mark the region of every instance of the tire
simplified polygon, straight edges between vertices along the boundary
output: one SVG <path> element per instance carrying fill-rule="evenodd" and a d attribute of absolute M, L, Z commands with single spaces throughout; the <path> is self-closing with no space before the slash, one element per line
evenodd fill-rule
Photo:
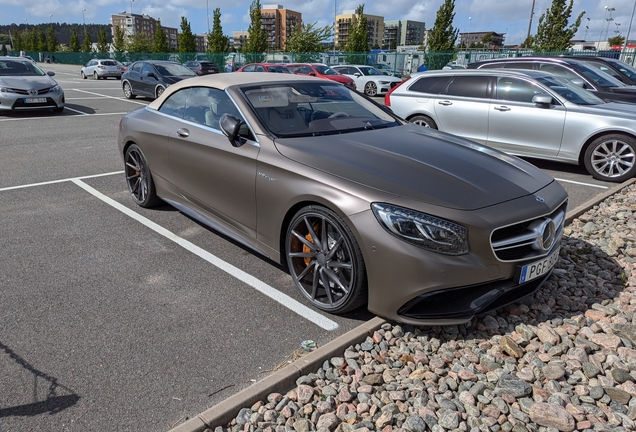
<path fill-rule="evenodd" d="M 83 79 L 87 79 L 87 78 L 84 72 L 82 70 L 81 73 L 81 78 Z"/>
<path fill-rule="evenodd" d="M 129 82 L 124 82 L 123 86 L 123 90 L 124 94 L 127 99 L 132 99 L 136 98 L 136 95 L 133 94 L 131 86 Z"/>
<path fill-rule="evenodd" d="M 422 115 L 417 115 L 412 117 L 408 120 L 412 123 L 417 124 L 426 128 L 438 129 L 434 121 L 430 118 L 426 116 Z"/>
<path fill-rule="evenodd" d="M 372 97 L 377 95 L 377 85 L 373 82 L 370 81 L 365 84 L 364 91 L 364 93 L 368 96 Z"/>
<path fill-rule="evenodd" d="M 127 149 L 125 155 L 125 175 L 128 188 L 135 203 L 144 208 L 149 208 L 158 204 L 161 200 L 157 197 L 152 176 L 145 157 L 142 151 L 136 144 L 132 144 Z"/>
<path fill-rule="evenodd" d="M 95 73 L 94 71 L 93 76 L 93 77 L 95 80 L 99 80 L 99 76 L 96 71 Z"/>
<path fill-rule="evenodd" d="M 64 111 L 64 107 L 57 107 L 59 108 L 54 108 L 52 111 L 55 113 L 62 113 Z"/>
<path fill-rule="evenodd" d="M 293 218 L 287 230 L 285 242 L 286 260 L 290 274 L 301 294 L 316 308 L 331 313 L 344 313 L 358 308 L 367 303 L 367 282 L 365 265 L 358 243 L 349 228 L 336 213 L 324 207 L 313 205 L 302 208 Z"/>
<path fill-rule="evenodd" d="M 636 174 L 636 140 L 629 136 L 618 134 L 608 134 L 600 137 L 593 141 L 587 148 L 584 155 L 584 165 L 587 171 L 596 179 L 611 182 L 622 182 L 632 177 Z"/>
<path fill-rule="evenodd" d="M 156 90 L 156 98 L 159 98 L 163 93 L 165 89 L 166 88 L 159 86 Z"/>

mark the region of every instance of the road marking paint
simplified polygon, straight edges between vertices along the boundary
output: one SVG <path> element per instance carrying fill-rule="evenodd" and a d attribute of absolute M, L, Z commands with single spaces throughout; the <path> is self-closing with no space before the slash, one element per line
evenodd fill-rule
<path fill-rule="evenodd" d="M 78 113 L 84 115 L 90 115 L 90 114 L 85 112 L 73 109 L 67 106 L 65 106 L 65 109 L 70 111 Z"/>
<path fill-rule="evenodd" d="M 98 191 L 76 177 L 70 180 L 89 193 L 128 216 L 201 258 L 243 282 L 304 318 L 312 322 L 325 330 L 332 331 L 338 328 L 338 324 L 272 287 L 240 269 L 222 260 L 209 252 L 182 238 L 177 235 Z"/>
<path fill-rule="evenodd" d="M 603 189 L 609 189 L 609 187 L 600 185 L 586 183 L 575 181 L 557 178 L 555 178 L 555 180 L 567 183 L 575 184 L 585 186 L 593 187 Z"/>
<path fill-rule="evenodd" d="M 124 97 L 117 97 L 99 94 L 99 93 L 90 92 L 85 90 L 76 89 L 72 89 L 72 90 L 80 92 L 104 97 L 127 102 L 134 103 L 142 105 L 147 105 L 147 104 L 140 102 L 132 100 L 127 99 Z"/>
<path fill-rule="evenodd" d="M 88 117 L 97 116 L 124 115 L 130 112 L 104 113 L 98 113 L 90 114 L 81 112 L 79 111 L 75 111 L 82 114 L 84 115 L 58 115 L 54 117 L 40 117 L 18 118 L 0 118 L 0 122 L 18 121 L 37 120 L 58 119 L 63 118 L 67 118 Z M 66 109 L 73 111 L 73 110 L 67 107 Z"/>
<path fill-rule="evenodd" d="M 105 173 L 99 174 L 70 178 L 56 180 L 44 182 L 23 185 L 1 188 L 0 187 L 0 192 L 5 191 L 25 188 L 34 187 L 45 185 L 61 183 L 68 182 L 75 180 L 80 180 L 84 179 L 97 178 L 107 176 L 123 174 L 125 171 L 118 171 L 116 172 Z"/>

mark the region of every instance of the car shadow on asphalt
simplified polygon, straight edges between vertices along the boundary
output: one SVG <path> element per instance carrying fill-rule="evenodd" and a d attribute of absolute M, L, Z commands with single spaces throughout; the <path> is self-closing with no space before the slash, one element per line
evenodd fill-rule
<path fill-rule="evenodd" d="M 67 387 L 59 383 L 58 379 L 43 372 L 37 369 L 6 345 L 0 342 L 0 355 L 4 354 L 19 367 L 32 376 L 33 386 L 28 388 L 24 385 L 25 395 L 16 395 L 12 398 L 17 399 L 21 396 L 33 397 L 33 402 L 9 407 L 0 407 L 0 418 L 9 417 L 30 417 L 42 414 L 54 414 L 73 406 L 79 401 L 80 396 Z M 43 400 L 36 400 L 43 395 L 36 395 L 38 387 L 47 392 Z M 48 386 L 42 386 L 40 382 L 48 383 Z M 4 394 L 5 398 L 10 395 Z M 13 376 L 17 376 L 14 372 Z"/>

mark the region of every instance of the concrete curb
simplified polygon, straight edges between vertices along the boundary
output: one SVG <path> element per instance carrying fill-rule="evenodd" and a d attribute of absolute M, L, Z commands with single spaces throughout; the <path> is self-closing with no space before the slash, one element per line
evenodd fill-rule
<path fill-rule="evenodd" d="M 265 400 L 270 393 L 278 392 L 283 394 L 296 387 L 296 381 L 299 377 L 316 372 L 326 359 L 337 356 L 339 357 L 351 345 L 362 342 L 383 324 L 386 322 L 383 318 L 376 317 L 360 325 L 314 351 L 309 353 L 287 366 L 250 386 L 191 419 L 174 428 L 169 432 L 202 432 L 207 428 L 213 429 L 217 426 L 223 426 L 233 420 L 242 408 L 249 407 L 259 400 Z"/>
<path fill-rule="evenodd" d="M 233 420 L 242 408 L 249 407 L 260 400 L 265 400 L 268 395 L 275 392 L 285 393 L 294 388 L 299 377 L 315 372 L 322 365 L 325 360 L 335 356 L 340 356 L 349 346 L 363 341 L 386 322 L 383 318 L 376 317 L 364 323 L 314 351 L 302 357 L 293 363 L 263 379 L 189 420 L 174 428 L 169 432 L 202 432 L 208 428 L 213 429 L 218 426 L 224 426 Z M 626 187 L 636 182 L 636 177 L 611 188 L 577 207 L 567 212 L 565 224 L 569 224 L 574 219 L 602 201 Z"/>

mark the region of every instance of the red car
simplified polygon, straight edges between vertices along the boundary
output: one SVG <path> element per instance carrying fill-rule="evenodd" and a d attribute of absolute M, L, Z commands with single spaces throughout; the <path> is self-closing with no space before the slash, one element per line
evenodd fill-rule
<path fill-rule="evenodd" d="M 294 64 L 286 64 L 286 67 L 294 73 L 300 75 L 306 75 L 315 76 L 320 78 L 329 79 L 343 84 L 349 88 L 355 90 L 356 86 L 354 80 L 337 72 L 324 64 L 314 63 L 296 63 Z"/>
<path fill-rule="evenodd" d="M 293 73 L 285 67 L 287 66 L 275 63 L 250 63 L 239 68 L 236 72 L 263 72 L 286 73 Z"/>

